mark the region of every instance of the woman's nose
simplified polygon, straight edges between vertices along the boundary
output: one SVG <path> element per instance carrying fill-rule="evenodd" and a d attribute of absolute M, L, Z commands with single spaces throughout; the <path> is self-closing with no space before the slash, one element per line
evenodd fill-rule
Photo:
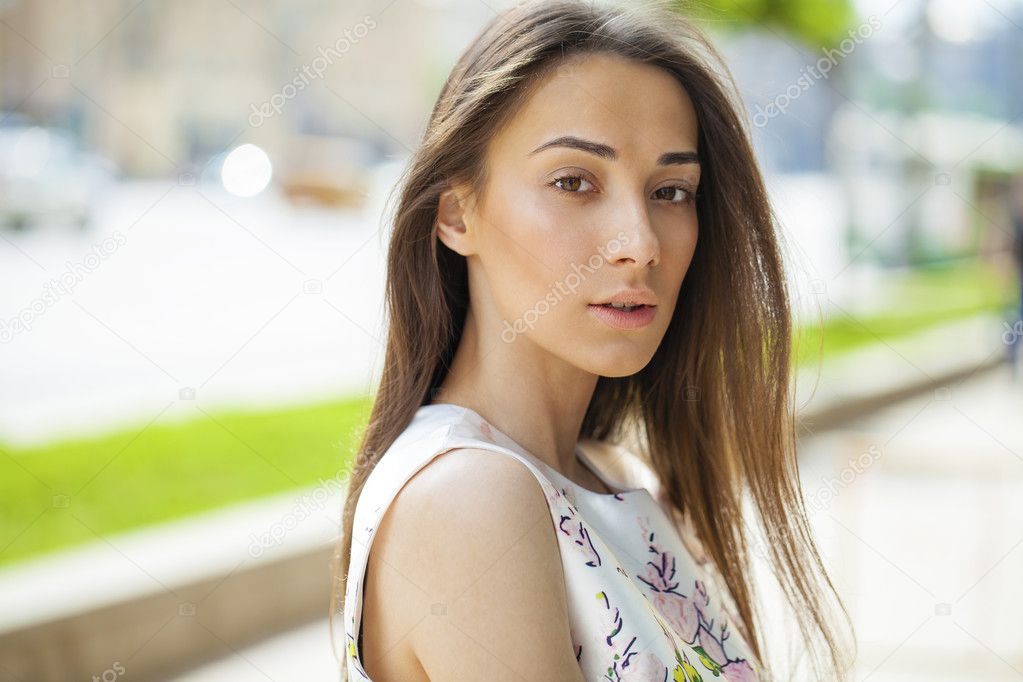
<path fill-rule="evenodd" d="M 623 211 L 620 218 L 617 222 L 620 235 L 619 241 L 621 247 L 615 255 L 611 258 L 611 262 L 631 262 L 637 265 L 655 267 L 660 261 L 660 242 L 651 220 L 649 207 L 645 198 L 622 203 Z"/>

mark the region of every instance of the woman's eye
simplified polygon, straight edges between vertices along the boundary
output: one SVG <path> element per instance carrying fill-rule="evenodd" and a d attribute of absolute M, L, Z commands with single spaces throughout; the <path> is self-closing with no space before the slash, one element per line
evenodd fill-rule
<path fill-rule="evenodd" d="M 660 188 L 654 192 L 654 198 L 676 204 L 691 204 L 695 198 L 695 193 L 685 186 L 678 185 Z M 550 183 L 551 186 L 568 193 L 581 194 L 594 190 L 592 183 L 580 176 L 560 176 Z"/>
<path fill-rule="evenodd" d="M 663 199 L 673 203 L 680 203 L 682 204 L 692 202 L 693 194 L 688 188 L 681 186 L 668 186 L 656 190 L 654 194 L 656 198 Z"/>
<path fill-rule="evenodd" d="M 582 188 L 582 184 L 585 183 L 592 187 L 591 183 L 579 176 L 563 176 L 554 180 L 551 184 L 561 190 L 572 193 L 578 193 Z"/>

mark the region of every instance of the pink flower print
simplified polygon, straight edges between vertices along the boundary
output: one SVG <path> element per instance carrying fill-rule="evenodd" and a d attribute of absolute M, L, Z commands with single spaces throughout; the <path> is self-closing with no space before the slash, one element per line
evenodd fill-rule
<path fill-rule="evenodd" d="M 690 600 L 683 596 L 672 593 L 659 592 L 654 594 L 652 600 L 653 604 L 672 627 L 680 638 L 689 643 L 694 642 L 699 626 L 699 618 L 696 608 Z"/>
<path fill-rule="evenodd" d="M 660 547 L 653 540 L 653 532 L 648 535 L 648 552 L 650 557 L 645 566 L 645 572 L 637 577 L 653 589 L 659 592 L 672 592 L 678 587 L 678 583 L 675 579 L 675 559 L 669 552 L 661 551 Z"/>
<path fill-rule="evenodd" d="M 758 676 L 748 661 L 744 659 L 730 661 L 720 669 L 722 673 L 728 682 L 758 682 Z"/>
<path fill-rule="evenodd" d="M 652 652 L 646 651 L 633 657 L 621 666 L 619 681 L 624 682 L 660 682 L 666 678 L 666 668 Z"/>
<path fill-rule="evenodd" d="M 758 679 L 755 671 L 746 659 L 729 659 L 724 645 L 731 635 L 729 631 L 727 622 L 722 622 L 719 627 L 719 635 L 715 636 L 713 632 L 713 620 L 708 624 L 703 618 L 701 613 L 701 623 L 698 634 L 699 643 L 694 648 L 704 666 L 716 675 L 723 674 L 728 681 L 737 680 L 741 682 L 754 682 Z"/>
<path fill-rule="evenodd" d="M 728 660 L 723 647 L 722 642 L 715 638 L 705 626 L 701 625 L 699 629 L 699 648 L 712 662 L 718 666 L 723 666 Z"/>
<path fill-rule="evenodd" d="M 709 605 L 709 596 L 704 583 L 702 580 L 696 580 L 694 584 L 694 591 L 692 595 L 693 602 L 699 613 L 701 619 L 706 622 L 707 620 L 707 612 Z"/>
<path fill-rule="evenodd" d="M 675 558 L 668 552 L 662 551 L 659 545 L 655 542 L 653 533 L 647 533 L 648 548 L 651 558 L 646 564 L 644 573 L 636 577 L 649 586 L 654 593 L 650 598 L 654 606 L 672 626 L 678 636 L 687 643 L 693 643 L 696 639 L 701 617 L 701 608 L 706 606 L 705 593 L 699 593 L 699 585 L 692 598 L 678 592 L 679 584 L 676 579 Z"/>
<path fill-rule="evenodd" d="M 492 429 L 489 423 L 482 419 L 479 419 L 479 428 L 488 438 L 493 439 L 493 434 Z"/>

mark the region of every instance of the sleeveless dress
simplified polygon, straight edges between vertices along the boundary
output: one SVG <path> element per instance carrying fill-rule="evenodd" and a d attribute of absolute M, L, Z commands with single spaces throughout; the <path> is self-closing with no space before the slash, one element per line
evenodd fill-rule
<path fill-rule="evenodd" d="M 600 493 L 581 487 L 527 451 L 470 408 L 446 403 L 423 405 L 371 472 L 355 509 L 352 547 L 343 615 L 348 679 L 353 682 L 370 679 L 362 664 L 361 622 L 364 578 L 373 536 L 390 502 L 408 480 L 435 457 L 456 447 L 483 449 L 513 457 L 526 466 L 541 485 L 549 507 L 563 565 L 572 645 L 586 681 L 692 682 L 713 679 L 743 682 L 757 680 L 760 667 L 739 631 L 729 627 L 738 621 L 732 600 L 690 529 L 677 527 L 649 490 L 659 490 L 654 473 L 644 465 L 636 478 L 645 479 L 643 487 L 623 490 L 598 468 L 584 450 L 583 444 L 604 445 L 595 441 L 582 441 L 575 451 L 580 460 L 615 493 Z"/>

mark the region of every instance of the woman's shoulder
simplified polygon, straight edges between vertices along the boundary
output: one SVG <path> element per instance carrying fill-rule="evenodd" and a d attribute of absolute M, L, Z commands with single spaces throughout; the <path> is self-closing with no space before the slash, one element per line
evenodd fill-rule
<path fill-rule="evenodd" d="M 487 423 L 478 424 L 472 412 L 454 405 L 436 404 L 421 407 L 412 420 L 377 461 L 360 491 L 356 514 L 361 517 L 361 525 L 374 527 L 384 510 L 395 502 L 400 492 L 411 486 L 415 488 L 443 486 L 449 489 L 464 480 L 481 480 L 486 476 L 508 477 L 507 472 L 514 472 L 521 481 L 529 485 L 531 475 L 545 484 L 549 483 L 544 472 L 528 456 L 520 454 L 511 444 L 501 442 L 499 434 L 492 431 Z"/>
<path fill-rule="evenodd" d="M 376 641 L 390 641 L 413 628 L 408 641 L 426 670 L 443 666 L 443 652 L 458 651 L 468 632 L 484 649 L 513 661 L 532 649 L 557 670 L 572 662 L 564 579 L 558 545 L 545 495 L 534 474 L 520 462 L 484 449 L 459 447 L 437 456 L 410 478 L 395 497 L 381 520 L 370 555 L 366 602 L 370 620 L 377 619 Z M 438 615 L 443 615 L 452 627 L 438 627 Z"/>
<path fill-rule="evenodd" d="M 534 472 L 515 457 L 502 455 L 489 448 L 469 446 L 458 446 L 447 449 L 433 457 L 406 481 L 392 503 L 394 507 L 413 511 L 424 519 L 472 522 L 496 524 L 508 523 L 517 524 L 522 521 L 508 518 L 510 511 L 532 505 L 547 513 L 547 503 Z"/>

